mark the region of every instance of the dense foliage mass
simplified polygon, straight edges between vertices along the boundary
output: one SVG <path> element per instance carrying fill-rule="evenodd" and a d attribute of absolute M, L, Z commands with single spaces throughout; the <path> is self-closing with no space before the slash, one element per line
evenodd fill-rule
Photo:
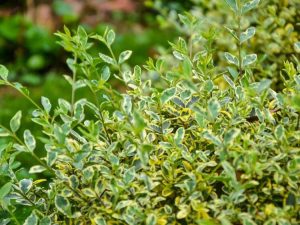
<path fill-rule="evenodd" d="M 234 40 L 226 44 L 235 46 L 236 52 L 218 52 L 224 62 L 215 65 L 213 46 L 217 34 L 205 31 L 198 19 L 190 14 L 178 16 L 188 38 L 179 38 L 176 43 L 171 43 L 172 54 L 167 53 L 155 60 L 149 59 L 143 69 L 138 66 L 131 68 L 125 64 L 132 54 L 130 50 L 123 51 L 117 57 L 112 48 L 115 37 L 114 30 L 107 29 L 103 35 L 87 34 L 81 26 L 74 33 L 65 28 L 64 33 L 58 32 L 60 43 L 72 56 L 66 61 L 73 75 L 65 77 L 72 87 L 71 100 L 67 101 L 65 95 L 60 98 L 56 106 L 45 97 L 41 97 L 41 105 L 31 99 L 26 88 L 9 80 L 8 71 L 3 65 L 0 69 L 1 84 L 15 88 L 37 107 L 32 113 L 32 121 L 41 126 L 43 134 L 35 138 L 29 128 L 20 133 L 22 115 L 21 111 L 11 118 L 8 128 L 1 125 L 0 136 L 9 137 L 9 142 L 0 146 L 0 176 L 9 181 L 0 188 L 0 200 L 3 218 L 0 224 L 109 224 L 153 224 L 250 225 L 295 225 L 300 223 L 300 119 L 300 63 L 295 56 L 292 61 L 285 60 L 280 73 L 284 88 L 279 91 L 272 90 L 270 79 L 257 79 L 256 73 L 260 67 L 259 55 L 254 51 L 247 53 L 246 44 L 250 45 L 256 30 L 254 26 L 247 27 L 242 21 L 246 14 L 259 4 L 259 0 L 245 1 L 225 0 L 236 21 L 226 28 Z M 40 163 L 29 169 L 29 173 L 40 174 L 39 178 L 20 178 L 19 172 L 22 166 L 18 161 L 18 154 L 26 154 Z M 124 93 L 113 90 L 108 82 L 112 75 L 123 82 L 127 89 Z M 76 91 L 82 87 L 90 90 L 95 99 L 76 99 Z M 109 54 L 93 55 L 91 49 L 99 41 L 107 47 Z M 17 215 L 21 210 L 21 205 L 28 210 L 28 217 L 22 222 Z M 36 155 L 37 148 L 44 148 L 46 155 L 43 159 Z M 295 41 L 293 54 L 300 50 L 300 43 Z"/>

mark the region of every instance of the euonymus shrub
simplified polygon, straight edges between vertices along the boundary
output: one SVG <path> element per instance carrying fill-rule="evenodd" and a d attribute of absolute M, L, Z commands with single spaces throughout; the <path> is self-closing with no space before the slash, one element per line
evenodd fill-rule
<path fill-rule="evenodd" d="M 260 224 L 267 225 L 297 225 L 300 220 L 300 179 L 300 126 L 299 122 L 300 104 L 300 67 L 296 57 L 294 63 L 286 61 L 281 73 L 285 88 L 278 93 L 270 88 L 271 80 L 256 80 L 253 70 L 257 56 L 254 52 L 247 54 L 244 45 L 253 35 L 253 27 L 242 30 L 238 22 L 243 15 L 257 5 L 259 1 L 237 2 L 227 0 L 228 4 L 237 18 L 237 23 L 229 29 L 239 47 L 238 52 L 222 53 L 225 61 L 232 66 L 230 70 L 213 64 L 212 37 L 206 33 L 195 33 L 200 23 L 195 17 L 180 15 L 180 19 L 191 35 L 186 39 L 180 37 L 176 43 L 171 43 L 172 54 L 166 53 L 156 60 L 150 59 L 143 68 L 137 66 L 130 68 L 125 64 L 133 52 L 127 50 L 116 55 L 113 50 L 115 32 L 109 29 L 102 35 L 87 34 L 81 26 L 75 33 L 65 28 L 64 33 L 59 32 L 60 43 L 72 56 L 66 61 L 73 75 L 65 77 L 73 88 L 69 98 L 62 93 L 55 108 L 47 97 L 41 97 L 41 103 L 34 103 L 25 87 L 8 79 L 8 72 L 4 66 L 0 67 L 1 84 L 15 88 L 37 108 L 32 112 L 32 122 L 41 125 L 42 135 L 35 138 L 29 128 L 20 134 L 22 112 L 15 114 L 7 127 L 1 125 L 0 135 L 10 141 L 0 146 L 1 163 L 0 172 L 2 177 L 9 181 L 0 188 L 0 200 L 2 212 L 1 224 L 95 224 L 99 225 L 120 224 L 153 224 L 250 225 Z M 33 157 L 39 164 L 30 168 L 29 173 L 40 173 L 39 179 L 18 179 L 18 172 L 22 166 L 15 158 L 21 153 Z M 127 87 L 126 92 L 122 93 L 112 89 L 107 81 L 114 76 Z M 107 46 L 107 52 L 95 56 L 88 53 L 95 43 L 100 42 Z M 80 88 L 88 88 L 94 99 L 78 99 L 75 92 Z M 40 159 L 36 154 L 38 141 L 47 155 Z M 24 221 L 18 218 L 18 212 L 27 208 L 28 216 Z M 219 85 L 220 81 L 226 82 L 228 86 Z M 299 42 L 294 46 L 299 49 Z"/>

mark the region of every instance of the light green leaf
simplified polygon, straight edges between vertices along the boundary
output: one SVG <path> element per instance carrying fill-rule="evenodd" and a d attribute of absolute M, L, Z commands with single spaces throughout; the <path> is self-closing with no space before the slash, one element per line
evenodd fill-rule
<path fill-rule="evenodd" d="M 47 216 L 43 218 L 42 218 L 39 223 L 39 225 L 51 225 L 51 219 Z"/>
<path fill-rule="evenodd" d="M 255 33 L 256 29 L 254 27 L 250 27 L 244 32 L 242 32 L 239 39 L 240 39 L 240 43 L 242 43 L 246 41 L 255 35 Z"/>
<path fill-rule="evenodd" d="M 69 200 L 63 196 L 59 195 L 58 194 L 55 198 L 55 205 L 58 210 L 63 214 L 69 217 L 71 217 L 72 216 L 71 207 Z"/>
<path fill-rule="evenodd" d="M 109 30 L 106 37 L 106 41 L 108 45 L 110 45 L 114 42 L 115 38 L 115 36 L 116 36 L 114 31 L 113 30 Z"/>
<path fill-rule="evenodd" d="M 278 140 L 282 140 L 284 136 L 285 130 L 283 126 L 282 125 L 278 125 L 275 129 L 275 133 L 274 131 L 275 136 Z"/>
<path fill-rule="evenodd" d="M 6 66 L 0 65 L 0 77 L 5 81 L 7 81 L 8 74 L 9 72 L 7 68 L 5 67 Z"/>
<path fill-rule="evenodd" d="M 162 104 L 164 104 L 171 100 L 172 96 L 173 98 L 176 92 L 176 88 L 174 87 L 171 88 L 167 89 L 162 92 L 161 100 Z"/>
<path fill-rule="evenodd" d="M 211 132 L 206 131 L 202 133 L 203 138 L 204 138 L 210 141 L 214 144 L 218 146 L 221 146 L 222 144 L 219 138 L 212 134 Z"/>
<path fill-rule="evenodd" d="M 106 82 L 107 81 L 109 80 L 111 73 L 110 72 L 110 68 L 108 66 L 104 66 L 102 69 L 101 74 L 101 79 Z"/>
<path fill-rule="evenodd" d="M 8 195 L 10 192 L 12 187 L 12 183 L 10 182 L 7 183 L 1 187 L 0 192 L 0 201 L 4 199 L 4 197 Z"/>
<path fill-rule="evenodd" d="M 225 174 L 229 177 L 230 177 L 231 180 L 236 181 L 236 176 L 234 168 L 226 161 L 223 161 L 221 164 L 224 170 Z"/>
<path fill-rule="evenodd" d="M 85 196 L 93 198 L 96 197 L 96 193 L 91 189 L 89 188 L 85 188 L 81 190 L 83 191 L 82 192 Z"/>
<path fill-rule="evenodd" d="M 38 224 L 38 220 L 39 220 L 36 214 L 35 213 L 34 211 L 28 218 L 27 216 L 27 219 L 25 221 L 23 225 L 36 225 Z"/>
<path fill-rule="evenodd" d="M 235 12 L 239 11 L 238 10 L 238 6 L 236 0 L 225 0 L 225 1 L 230 8 Z"/>
<path fill-rule="evenodd" d="M 13 133 L 14 133 L 20 128 L 22 115 L 22 111 L 18 111 L 13 117 L 10 121 L 10 127 Z"/>
<path fill-rule="evenodd" d="M 224 138 L 224 143 L 225 145 L 229 145 L 232 144 L 236 137 L 238 137 L 239 133 L 240 135 L 240 130 L 236 128 L 233 128 L 231 129 L 225 133 Z"/>
<path fill-rule="evenodd" d="M 29 131 L 28 129 L 24 131 L 24 140 L 26 145 L 29 151 L 30 150 L 31 152 L 35 149 L 36 145 L 36 141 L 34 137 L 31 133 L 30 130 Z"/>
<path fill-rule="evenodd" d="M 120 64 L 124 62 L 129 59 L 132 54 L 132 51 L 128 50 L 124 51 L 119 55 L 118 63 Z"/>
<path fill-rule="evenodd" d="M 28 193 L 28 192 L 32 187 L 32 183 L 33 185 L 32 179 L 23 179 L 19 181 L 19 187 L 24 194 Z"/>
<path fill-rule="evenodd" d="M 51 109 L 52 106 L 49 99 L 46 97 L 42 96 L 41 98 L 41 102 L 46 112 L 49 113 Z"/>
<path fill-rule="evenodd" d="M 223 77 L 228 84 L 234 89 L 236 88 L 235 84 L 228 76 L 224 74 Z"/>
<path fill-rule="evenodd" d="M 185 133 L 185 129 L 183 127 L 179 127 L 181 128 L 178 128 L 174 136 L 174 140 L 176 144 L 176 145 L 180 145 L 182 143 Z"/>
<path fill-rule="evenodd" d="M 127 183 L 127 185 L 131 183 L 135 178 L 135 173 L 136 175 L 135 171 L 135 167 L 134 166 L 129 169 L 125 171 L 127 172 L 124 173 L 124 181 L 126 185 Z"/>
<path fill-rule="evenodd" d="M 226 52 L 225 53 L 224 55 L 225 57 L 228 62 L 228 63 L 233 64 L 237 66 L 239 66 L 239 62 L 238 58 L 230 53 Z"/>
<path fill-rule="evenodd" d="M 297 53 L 300 53 L 300 42 L 296 42 L 294 45 L 294 48 Z"/>
<path fill-rule="evenodd" d="M 146 225 L 156 225 L 157 223 L 157 217 L 153 214 L 149 214 L 147 217 L 146 221 Z"/>
<path fill-rule="evenodd" d="M 107 225 L 107 224 L 104 218 L 102 217 L 104 216 L 98 215 L 96 216 L 95 216 L 94 220 L 96 224 L 97 225 Z"/>
<path fill-rule="evenodd" d="M 4 129 L 2 128 L 0 128 L 0 137 L 5 137 L 10 136 L 10 133 Z"/>
<path fill-rule="evenodd" d="M 244 56 L 242 62 L 242 66 L 245 67 L 249 65 L 254 63 L 257 59 L 257 55 L 255 54 L 251 54 Z"/>
<path fill-rule="evenodd" d="M 76 189 L 78 188 L 79 184 L 79 180 L 77 176 L 73 175 L 72 174 L 69 178 L 69 184 L 71 188 L 75 190 Z"/>
<path fill-rule="evenodd" d="M 111 57 L 101 53 L 99 53 L 99 57 L 105 62 L 109 64 L 116 64 L 116 63 L 112 57 L 111 59 Z"/>
<path fill-rule="evenodd" d="M 208 114 L 212 120 L 215 120 L 219 114 L 219 112 L 221 108 L 220 103 L 216 100 L 218 99 L 213 98 L 209 100 L 208 103 Z"/>
<path fill-rule="evenodd" d="M 31 174 L 44 172 L 46 169 L 46 168 L 40 165 L 35 165 L 37 166 L 32 166 L 29 171 L 30 174 L 31 172 Z"/>
<path fill-rule="evenodd" d="M 246 3 L 242 6 L 242 13 L 245 13 L 251 10 L 257 6 L 260 2 L 260 0 L 252 0 Z"/>
<path fill-rule="evenodd" d="M 130 96 L 128 95 L 124 95 L 122 106 L 123 110 L 128 114 L 130 114 L 132 111 L 132 101 Z"/>

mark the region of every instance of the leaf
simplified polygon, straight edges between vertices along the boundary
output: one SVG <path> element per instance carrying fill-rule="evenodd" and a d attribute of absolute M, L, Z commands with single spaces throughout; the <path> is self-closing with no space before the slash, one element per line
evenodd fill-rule
<path fill-rule="evenodd" d="M 124 95 L 122 106 L 123 110 L 128 114 L 130 114 L 132 111 L 132 101 L 130 96 L 128 95 Z"/>
<path fill-rule="evenodd" d="M 24 131 L 24 140 L 26 145 L 29 151 L 30 150 L 31 152 L 35 149 L 36 145 L 36 141 L 34 137 L 31 133 L 30 130 L 29 131 L 28 129 Z"/>
<path fill-rule="evenodd" d="M 79 184 L 79 180 L 77 176 L 73 175 L 72 174 L 69 178 L 69 184 L 71 188 L 75 190 L 76 189 L 78 188 Z"/>
<path fill-rule="evenodd" d="M 225 145 L 229 145 L 232 144 L 236 137 L 238 137 L 239 133 L 240 135 L 240 130 L 236 128 L 233 128 L 231 129 L 225 133 L 224 138 L 224 143 Z"/>
<path fill-rule="evenodd" d="M 52 106 L 49 99 L 46 97 L 42 96 L 41 98 L 41 102 L 43 106 L 43 107 L 47 113 L 49 113 L 51 109 Z"/>
<path fill-rule="evenodd" d="M 146 221 L 146 225 L 156 225 L 157 223 L 157 217 L 153 214 L 149 214 L 147 217 Z"/>
<path fill-rule="evenodd" d="M 296 42 L 295 44 L 294 42 L 294 48 L 297 53 L 300 53 L 300 42 Z"/>
<path fill-rule="evenodd" d="M 51 225 L 51 219 L 47 216 L 43 218 L 42 218 L 39 223 L 39 225 Z"/>
<path fill-rule="evenodd" d="M 180 145 L 182 142 L 184 138 L 185 133 L 185 129 L 183 127 L 179 127 L 181 128 L 178 128 L 174 136 L 174 140 L 176 144 L 176 145 Z"/>
<path fill-rule="evenodd" d="M 116 36 L 114 31 L 113 30 L 109 30 L 106 37 L 106 41 L 108 45 L 110 45 L 114 42 L 115 38 L 115 36 Z"/>
<path fill-rule="evenodd" d="M 217 119 L 216 118 L 219 114 L 221 108 L 220 103 L 216 100 L 218 99 L 213 98 L 209 100 L 208 103 L 208 113 L 211 119 L 213 120 Z"/>
<path fill-rule="evenodd" d="M 0 77 L 5 81 L 7 81 L 9 71 L 8 70 L 5 66 L 1 65 L 0 66 Z"/>
<path fill-rule="evenodd" d="M 82 192 L 85 196 L 93 198 L 96 197 L 96 193 L 91 189 L 89 188 L 85 188 L 81 190 L 83 191 Z"/>
<path fill-rule="evenodd" d="M 249 27 L 246 31 L 241 33 L 240 36 L 239 41 L 240 39 L 240 43 L 242 43 L 246 41 L 255 35 L 255 33 L 256 29 L 253 27 Z"/>
<path fill-rule="evenodd" d="M 19 181 L 19 187 L 24 194 L 28 193 L 28 192 L 32 187 L 32 183 L 33 185 L 32 179 L 23 179 Z"/>
<path fill-rule="evenodd" d="M 2 128 L 0 128 L 0 137 L 5 137 L 10 136 L 10 133 L 6 130 Z"/>
<path fill-rule="evenodd" d="M 71 206 L 69 200 L 63 196 L 59 195 L 58 195 L 56 196 L 55 197 L 55 205 L 58 210 L 65 215 L 69 217 L 71 217 L 72 213 L 71 210 Z"/>
<path fill-rule="evenodd" d="M 230 8 L 235 12 L 239 11 L 238 10 L 238 6 L 236 0 L 225 0 L 225 1 Z"/>
<path fill-rule="evenodd" d="M 167 89 L 162 92 L 162 95 L 160 99 L 161 99 L 161 103 L 164 104 L 171 100 L 172 96 L 173 98 L 176 92 L 176 88 L 174 87 L 171 88 Z"/>
<path fill-rule="evenodd" d="M 237 57 L 227 52 L 226 51 L 224 55 L 226 59 L 230 64 L 233 64 L 237 66 L 239 66 L 239 61 Z"/>
<path fill-rule="evenodd" d="M 224 74 L 223 77 L 228 84 L 234 89 L 236 88 L 235 84 L 228 76 Z"/>
<path fill-rule="evenodd" d="M 223 168 L 225 173 L 232 181 L 236 181 L 236 176 L 234 168 L 226 161 L 223 161 L 221 164 Z"/>
<path fill-rule="evenodd" d="M 136 174 L 135 172 L 135 168 L 134 166 L 129 169 L 125 171 L 127 172 L 124 173 L 124 181 L 127 185 L 131 183 L 135 178 Z"/>
<path fill-rule="evenodd" d="M 40 165 L 35 165 L 37 166 L 32 166 L 29 171 L 30 174 L 39 173 L 40 173 L 46 170 L 46 168 Z"/>
<path fill-rule="evenodd" d="M 104 216 L 98 215 L 94 217 L 96 218 L 92 219 L 95 221 L 96 225 L 107 225 L 107 224 L 104 218 L 102 217 Z"/>
<path fill-rule="evenodd" d="M 120 64 L 124 62 L 129 59 L 132 54 L 132 51 L 128 50 L 124 51 L 119 55 L 118 63 Z"/>
<path fill-rule="evenodd" d="M 38 220 L 39 220 L 36 214 L 35 213 L 34 211 L 33 213 L 30 213 L 32 214 L 28 217 L 27 218 L 24 223 L 23 225 L 36 225 L 38 224 Z"/>
<path fill-rule="evenodd" d="M 99 53 L 99 57 L 105 62 L 109 64 L 115 64 L 116 63 L 112 57 L 111 59 L 111 57 L 101 53 Z"/>
<path fill-rule="evenodd" d="M 203 137 L 204 138 L 210 141 L 214 144 L 218 146 L 221 146 L 222 144 L 220 140 L 218 139 L 220 138 L 218 138 L 211 133 L 207 131 L 206 131 L 202 133 Z"/>
<path fill-rule="evenodd" d="M 245 13 L 251 10 L 257 6 L 260 2 L 260 0 L 252 0 L 246 3 L 242 6 L 242 13 Z"/>
<path fill-rule="evenodd" d="M 22 115 L 22 111 L 18 111 L 13 117 L 10 121 L 10 127 L 13 133 L 14 133 L 20 128 Z"/>
<path fill-rule="evenodd" d="M 10 182 L 7 183 L 1 187 L 0 192 L 0 201 L 2 201 L 6 195 L 7 196 L 10 192 L 12 187 L 12 183 Z"/>
<path fill-rule="evenodd" d="M 264 79 L 262 80 L 258 83 L 257 90 L 256 89 L 257 93 L 260 93 L 268 89 L 270 86 L 272 82 L 272 81 L 268 79 Z"/>
<path fill-rule="evenodd" d="M 254 63 L 257 59 L 257 55 L 255 54 L 251 54 L 244 56 L 242 60 L 242 67 L 245 67 L 249 65 Z"/>
<path fill-rule="evenodd" d="M 104 66 L 102 69 L 101 74 L 101 79 L 106 82 L 107 81 L 109 80 L 111 73 L 110 72 L 110 68 L 108 66 Z"/>
<path fill-rule="evenodd" d="M 275 136 L 278 140 L 282 140 L 284 136 L 285 130 L 283 126 L 282 125 L 278 125 L 275 129 L 275 133 L 274 131 Z"/>

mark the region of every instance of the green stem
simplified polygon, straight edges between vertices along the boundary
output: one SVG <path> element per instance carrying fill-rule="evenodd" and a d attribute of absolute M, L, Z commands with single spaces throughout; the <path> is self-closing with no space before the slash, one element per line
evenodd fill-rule
<path fill-rule="evenodd" d="M 73 71 L 72 86 L 71 101 L 71 114 L 73 117 L 74 113 L 74 107 L 75 101 L 76 85 L 76 67 L 74 66 Z M 75 53 L 74 62 L 74 64 L 75 66 L 77 62 L 77 56 Z"/>
<path fill-rule="evenodd" d="M 7 210 L 11 217 L 15 222 L 17 225 L 21 225 L 21 224 L 15 216 L 13 212 L 11 212 L 11 210 L 7 208 L 6 210 Z"/>
<path fill-rule="evenodd" d="M 241 52 L 242 44 L 240 40 L 241 32 L 241 4 L 240 0 L 238 0 L 238 18 L 237 16 L 238 28 L 237 33 L 239 41 L 238 42 L 238 52 L 239 66 L 238 71 L 239 69 L 239 74 L 241 77 L 242 73 L 242 56 Z"/>

